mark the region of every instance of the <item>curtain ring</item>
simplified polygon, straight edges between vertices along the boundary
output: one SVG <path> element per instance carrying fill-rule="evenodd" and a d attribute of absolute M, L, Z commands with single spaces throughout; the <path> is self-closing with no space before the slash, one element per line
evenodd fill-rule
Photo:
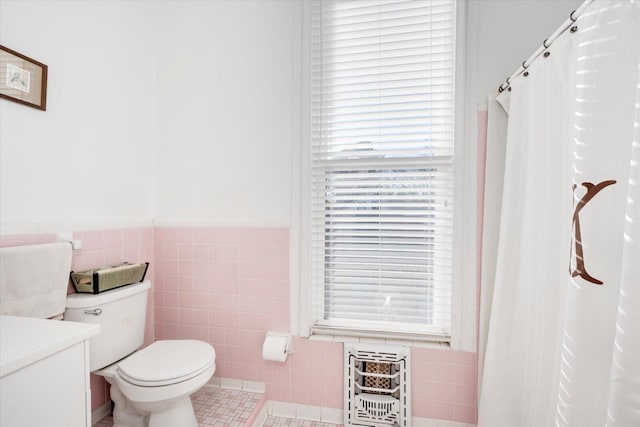
<path fill-rule="evenodd" d="M 529 66 L 524 64 L 526 64 L 526 59 L 524 62 L 523 60 L 522 66 L 525 71 L 528 67 Z"/>
<path fill-rule="evenodd" d="M 506 82 L 507 85 L 511 84 L 510 83 L 510 77 L 507 77 Z"/>
<path fill-rule="evenodd" d="M 548 40 L 548 38 L 544 40 L 543 43 L 543 47 L 546 49 L 548 49 L 550 45 L 549 46 L 546 44 Z"/>
<path fill-rule="evenodd" d="M 574 18 L 573 16 L 576 11 L 575 9 L 574 11 L 572 11 L 570 15 L 570 19 L 574 22 L 576 22 L 577 18 Z"/>

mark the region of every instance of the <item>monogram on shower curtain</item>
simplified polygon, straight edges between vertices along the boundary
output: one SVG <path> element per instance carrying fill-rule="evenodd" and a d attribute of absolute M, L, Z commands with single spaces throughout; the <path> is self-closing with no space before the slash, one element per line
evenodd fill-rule
<path fill-rule="evenodd" d="M 548 50 L 550 54 L 532 63 L 528 75 L 514 79 L 511 90 L 499 99 L 509 114 L 501 217 L 492 301 L 488 304 L 483 294 L 483 309 L 488 306 L 488 334 L 479 405 L 479 427 L 610 426 L 640 426 L 640 0 L 596 0 L 577 21 L 577 32 L 565 32 Z"/>

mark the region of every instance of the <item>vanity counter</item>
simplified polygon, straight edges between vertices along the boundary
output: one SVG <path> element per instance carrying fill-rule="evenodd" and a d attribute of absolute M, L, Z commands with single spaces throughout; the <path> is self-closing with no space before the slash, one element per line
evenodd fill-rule
<path fill-rule="evenodd" d="M 2 315 L 0 319 L 0 377 L 2 377 L 83 341 L 99 333 L 99 325 L 72 322 L 10 316 Z"/>
<path fill-rule="evenodd" d="M 64 321 L 8 316 L 0 316 L 0 425 L 9 426 L 87 427 L 91 427 L 91 395 L 89 379 L 89 339 L 100 332 L 98 325 Z"/>

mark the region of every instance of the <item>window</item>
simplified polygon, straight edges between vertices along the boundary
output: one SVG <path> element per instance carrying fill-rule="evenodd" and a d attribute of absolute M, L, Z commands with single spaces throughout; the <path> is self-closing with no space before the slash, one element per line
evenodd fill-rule
<path fill-rule="evenodd" d="M 329 1 L 311 1 L 310 98 L 310 138 L 308 150 L 308 217 L 310 326 L 315 332 L 341 334 L 374 334 L 378 336 L 414 336 L 446 342 L 451 335 L 454 292 L 456 199 L 455 94 L 456 68 L 456 0 L 389 0 Z"/>

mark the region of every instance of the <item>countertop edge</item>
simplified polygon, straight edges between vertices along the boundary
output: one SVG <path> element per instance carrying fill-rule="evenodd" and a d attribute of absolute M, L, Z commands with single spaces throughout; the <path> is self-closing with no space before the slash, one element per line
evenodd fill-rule
<path fill-rule="evenodd" d="M 0 340 L 1 346 L 0 377 L 3 377 L 92 337 L 100 332 L 100 326 L 93 324 L 55 320 L 26 318 L 11 316 L 0 316 Z"/>

